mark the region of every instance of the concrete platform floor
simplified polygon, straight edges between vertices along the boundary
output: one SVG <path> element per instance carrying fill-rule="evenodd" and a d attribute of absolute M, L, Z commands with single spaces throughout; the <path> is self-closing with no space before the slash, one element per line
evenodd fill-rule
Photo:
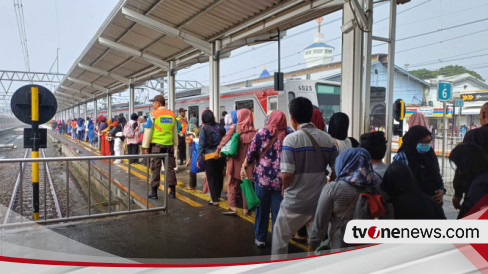
<path fill-rule="evenodd" d="M 269 260 L 270 251 L 270 232 L 268 236 L 268 245 L 264 248 L 258 248 L 254 243 L 254 219 L 253 214 L 244 217 L 240 209 L 237 216 L 230 216 L 221 214 L 229 208 L 224 198 L 219 206 L 208 205 L 209 196 L 201 192 L 203 181 L 203 174 L 198 174 L 198 190 L 188 190 L 184 189 L 188 181 L 188 169 L 183 166 L 179 166 L 177 195 L 177 199 L 169 199 L 168 210 L 166 214 L 154 212 L 133 214 L 129 215 L 47 226 L 43 230 L 25 229 L 4 231 L 2 235 L 2 242 L 22 242 L 26 235 L 34 235 L 46 240 L 39 242 L 22 244 L 24 248 L 35 247 L 35 249 L 56 252 L 66 248 L 65 253 L 76 254 L 76 248 L 69 248 L 60 240 L 60 247 L 56 243 L 58 237 L 62 236 L 105 253 L 124 258 L 146 263 L 161 263 L 161 259 L 173 259 L 224 258 L 232 258 L 229 262 Z M 56 135 L 56 138 L 70 146 L 84 156 L 97 155 L 97 151 L 85 143 L 73 142 L 65 136 Z M 112 165 L 115 178 L 127 176 L 127 163 Z M 295 243 L 290 245 L 290 252 L 304 252 L 306 247 L 301 244 Z M 149 200 L 150 203 L 158 204 L 164 194 L 159 190 L 159 201 Z M 130 171 L 146 175 L 143 171 L 133 167 Z M 139 183 L 133 175 L 133 186 Z M 214 261 L 222 263 L 222 259 Z M 146 198 L 143 193 L 139 196 Z M 209 263 L 205 259 L 202 263 Z"/>

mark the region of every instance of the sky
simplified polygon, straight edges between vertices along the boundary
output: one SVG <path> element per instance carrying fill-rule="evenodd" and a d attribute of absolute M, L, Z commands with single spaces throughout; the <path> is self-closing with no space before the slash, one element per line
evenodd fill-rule
<path fill-rule="evenodd" d="M 409 70 L 424 68 L 435 69 L 448 65 L 462 65 L 479 73 L 484 79 L 488 79 L 488 0 L 413 0 L 406 4 L 398 6 L 396 38 L 396 65 Z M 66 73 L 87 45 L 119 0 L 22 0 L 25 26 L 30 63 L 30 70 L 36 72 L 48 72 L 56 59 L 56 52 L 59 47 L 59 73 Z M 221 61 L 221 85 L 258 77 L 265 65 L 271 73 L 277 71 L 277 43 L 271 42 L 264 44 L 244 47 L 233 51 L 230 58 Z M 1 0 L 0 5 L 0 70 L 17 71 L 26 71 L 15 13 L 14 0 Z M 282 41 L 281 64 L 282 71 L 290 71 L 305 68 L 303 49 L 313 42 L 314 35 L 317 31 L 317 23 L 312 21 L 288 30 L 287 35 Z M 340 61 L 341 45 L 340 31 L 342 11 L 324 16 L 322 28 L 327 43 L 335 48 L 334 61 Z M 195 80 L 204 85 L 208 85 L 209 73 L 208 64 L 198 64 L 186 69 L 178 71 L 176 77 L 181 80 Z M 386 37 L 388 33 L 388 2 L 375 5 L 373 35 Z M 380 42 L 374 42 L 373 53 L 387 53 L 387 46 Z M 11 91 L 23 85 L 28 83 L 17 83 L 12 86 Z M 56 72 L 56 65 L 50 70 Z M 1 86 L 0 94 L 5 94 Z"/>

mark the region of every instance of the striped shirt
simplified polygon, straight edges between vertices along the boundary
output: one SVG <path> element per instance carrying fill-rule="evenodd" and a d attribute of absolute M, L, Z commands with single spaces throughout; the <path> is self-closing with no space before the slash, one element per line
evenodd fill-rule
<path fill-rule="evenodd" d="M 283 206 L 289 211 L 300 214 L 313 215 L 315 212 L 320 194 L 322 188 L 327 181 L 327 176 L 324 171 L 328 165 L 333 168 L 338 152 L 332 137 L 328 134 L 318 129 L 311 123 L 307 123 L 299 126 L 297 131 L 289 135 L 284 139 L 283 144 L 280 165 L 281 173 L 290 173 L 294 175 L 293 180 L 284 193 Z M 319 145 L 326 162 L 324 163 L 322 159 L 317 153 L 311 141 L 303 131 L 305 130 L 310 133 Z"/>

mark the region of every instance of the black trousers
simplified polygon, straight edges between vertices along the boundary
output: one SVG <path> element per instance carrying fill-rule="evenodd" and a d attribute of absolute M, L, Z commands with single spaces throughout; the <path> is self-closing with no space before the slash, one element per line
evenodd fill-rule
<path fill-rule="evenodd" d="M 205 171 L 211 195 L 212 201 L 218 202 L 221 195 L 223 184 L 223 171 L 225 163 L 225 158 L 220 158 L 218 159 L 210 159 L 205 161 Z"/>
<path fill-rule="evenodd" d="M 129 144 L 127 145 L 128 155 L 135 155 L 139 154 L 139 145 L 137 144 Z M 129 159 L 129 163 L 134 163 L 138 162 L 138 159 Z"/>
<path fill-rule="evenodd" d="M 196 173 L 191 173 L 190 171 L 189 176 L 189 186 L 193 188 L 196 188 L 197 182 Z"/>
<path fill-rule="evenodd" d="M 185 139 L 184 135 L 183 137 L 178 136 L 178 157 L 181 164 L 185 159 L 186 161 L 186 146 Z"/>

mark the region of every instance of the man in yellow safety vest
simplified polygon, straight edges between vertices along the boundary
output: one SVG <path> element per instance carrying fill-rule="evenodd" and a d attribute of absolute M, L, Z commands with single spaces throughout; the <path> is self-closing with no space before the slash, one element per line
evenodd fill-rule
<path fill-rule="evenodd" d="M 174 153 L 174 146 L 176 139 L 176 118 L 174 114 L 171 110 L 165 108 L 165 98 L 161 95 L 157 95 L 152 99 L 154 110 L 150 113 L 148 121 L 144 126 L 144 132 L 142 146 L 145 154 L 150 154 L 168 153 L 168 170 L 165 170 L 165 174 L 170 190 L 169 198 L 175 198 L 176 176 L 175 171 L 176 163 Z M 151 182 L 152 191 L 147 198 L 157 199 L 157 190 L 160 184 L 160 175 L 162 163 L 161 162 L 162 158 L 151 158 L 150 163 L 150 168 L 152 172 L 151 179 Z"/>
<path fill-rule="evenodd" d="M 186 111 L 187 110 L 183 108 L 179 108 L 179 116 L 176 118 L 178 122 L 177 126 L 178 138 L 178 156 L 180 163 L 180 165 L 185 165 L 184 161 L 186 160 L 186 148 L 185 135 L 188 123 L 186 116 L 185 118 Z"/>

